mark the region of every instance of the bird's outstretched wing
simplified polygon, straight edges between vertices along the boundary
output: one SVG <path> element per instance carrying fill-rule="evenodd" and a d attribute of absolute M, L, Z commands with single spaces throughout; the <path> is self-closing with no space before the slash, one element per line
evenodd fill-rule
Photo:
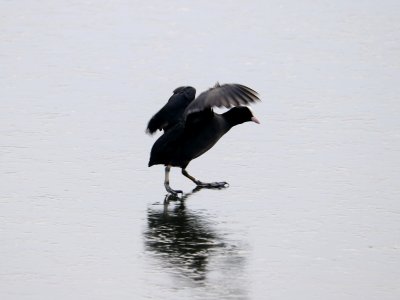
<path fill-rule="evenodd" d="M 185 116 L 195 112 L 201 111 L 209 108 L 216 107 L 224 107 L 229 108 L 234 106 L 247 105 L 255 102 L 260 100 L 257 92 L 250 88 L 246 86 L 239 84 L 226 84 L 220 85 L 218 82 L 215 86 L 202 93 L 193 101 L 188 105 L 184 113 Z"/>
<path fill-rule="evenodd" d="M 193 87 L 186 86 L 184 87 L 180 87 L 174 90 L 173 94 L 165 105 L 152 117 L 148 123 L 146 131 L 147 133 L 152 134 L 158 130 L 162 130 L 166 131 L 171 128 L 183 118 L 183 114 L 188 105 L 195 99 L 195 95 L 196 91 Z"/>

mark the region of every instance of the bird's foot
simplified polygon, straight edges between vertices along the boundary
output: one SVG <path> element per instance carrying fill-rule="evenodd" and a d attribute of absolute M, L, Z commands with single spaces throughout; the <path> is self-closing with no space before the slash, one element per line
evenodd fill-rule
<path fill-rule="evenodd" d="M 178 196 L 178 194 L 183 194 L 183 191 L 181 190 L 175 190 L 170 187 L 168 186 L 170 185 L 166 186 L 166 188 L 167 192 L 174 196 Z"/>
<path fill-rule="evenodd" d="M 182 201 L 183 198 L 178 196 L 178 194 L 173 194 L 169 193 L 165 196 L 164 201 L 164 205 L 168 205 L 170 202 L 171 201 Z"/>
<path fill-rule="evenodd" d="M 214 188 L 218 189 L 225 188 L 229 187 L 229 184 L 226 182 L 216 182 L 206 183 L 199 181 L 196 182 L 196 183 L 198 187 L 205 188 Z"/>

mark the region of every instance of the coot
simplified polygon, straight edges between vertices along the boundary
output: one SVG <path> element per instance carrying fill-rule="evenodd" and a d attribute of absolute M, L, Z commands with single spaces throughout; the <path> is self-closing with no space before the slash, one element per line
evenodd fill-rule
<path fill-rule="evenodd" d="M 181 167 L 183 175 L 200 187 L 217 188 L 226 186 L 227 182 L 219 182 L 205 183 L 188 174 L 186 168 L 191 160 L 198 157 L 207 151 L 226 133 L 234 126 L 248 121 L 259 122 L 246 105 L 260 100 L 256 91 L 246 86 L 239 84 L 221 84 L 217 83 L 214 87 L 207 90 L 195 98 L 196 91 L 193 87 L 185 86 L 175 89 L 172 96 L 161 110 L 156 113 L 149 121 L 146 131 L 151 135 L 158 130 L 164 130 L 163 135 L 157 139 L 152 148 L 148 167 L 159 164 L 165 165 L 165 177 L 164 186 L 169 193 L 176 195 L 182 191 L 172 189 L 169 184 L 169 173 L 171 167 Z M 213 107 L 233 107 L 225 113 L 219 114 L 213 112 Z"/>

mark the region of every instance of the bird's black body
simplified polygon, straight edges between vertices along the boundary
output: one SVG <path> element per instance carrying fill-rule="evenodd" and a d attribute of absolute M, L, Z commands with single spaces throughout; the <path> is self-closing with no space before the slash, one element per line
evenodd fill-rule
<path fill-rule="evenodd" d="M 149 166 L 157 164 L 161 164 L 184 168 L 187 166 L 192 159 L 196 158 L 208 150 L 230 129 L 220 115 L 215 115 L 211 110 L 206 112 L 196 113 L 190 118 L 185 123 L 181 121 L 172 128 L 164 133 L 155 143 L 151 151 Z"/>
<path fill-rule="evenodd" d="M 198 185 L 216 187 L 216 183 L 212 184 L 204 184 L 188 174 L 185 169 L 190 161 L 198 157 L 213 147 L 218 140 L 234 126 L 250 120 L 259 123 L 247 106 L 237 106 L 222 114 L 213 113 L 212 106 L 223 106 L 228 107 L 243 104 L 247 104 L 259 100 L 256 93 L 249 88 L 241 85 L 234 84 L 218 85 L 213 88 L 201 94 L 195 99 L 195 89 L 191 87 L 182 87 L 175 90 L 173 95 L 166 104 L 159 112 L 155 114 L 149 122 L 147 130 L 150 134 L 158 130 L 164 130 L 164 134 L 155 142 L 152 148 L 150 157 L 149 166 L 158 164 L 162 164 L 166 166 L 166 175 L 165 184 L 168 191 L 172 193 L 176 192 L 169 187 L 168 173 L 171 166 L 182 168 L 182 173 Z"/>
<path fill-rule="evenodd" d="M 181 121 L 172 128 L 166 131 L 155 143 L 152 148 L 150 157 L 149 166 L 157 164 L 161 164 L 184 168 L 188 165 L 191 160 L 196 158 L 203 154 L 215 145 L 218 140 L 234 126 L 240 123 L 235 123 L 236 119 L 232 118 L 233 112 L 243 110 L 248 111 L 249 120 L 252 116 L 247 107 L 236 107 L 223 114 L 215 114 L 211 109 L 204 111 L 191 114 L 185 122 Z"/>

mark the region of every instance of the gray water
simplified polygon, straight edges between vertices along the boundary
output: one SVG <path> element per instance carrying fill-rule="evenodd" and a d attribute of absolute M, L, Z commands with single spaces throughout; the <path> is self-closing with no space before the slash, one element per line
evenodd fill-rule
<path fill-rule="evenodd" d="M 399 201 L 400 131 L 400 71 L 400 5 L 397 1 L 199 1 L 98 1 L 0 1 L 0 298 L 9 300 L 58 299 L 400 299 L 400 205 Z M 144 131 L 147 121 L 165 102 L 177 86 L 194 85 L 200 93 L 217 81 L 246 84 L 258 91 L 263 101 L 252 108 L 262 125 L 247 123 L 233 129 L 211 150 L 190 164 L 188 171 L 203 181 L 228 181 L 228 189 L 192 191 L 195 187 L 175 169 L 171 171 L 171 187 L 185 191 L 184 201 L 173 201 L 164 207 L 163 166 L 147 167 L 150 149 L 156 137 L 147 136 Z"/>

